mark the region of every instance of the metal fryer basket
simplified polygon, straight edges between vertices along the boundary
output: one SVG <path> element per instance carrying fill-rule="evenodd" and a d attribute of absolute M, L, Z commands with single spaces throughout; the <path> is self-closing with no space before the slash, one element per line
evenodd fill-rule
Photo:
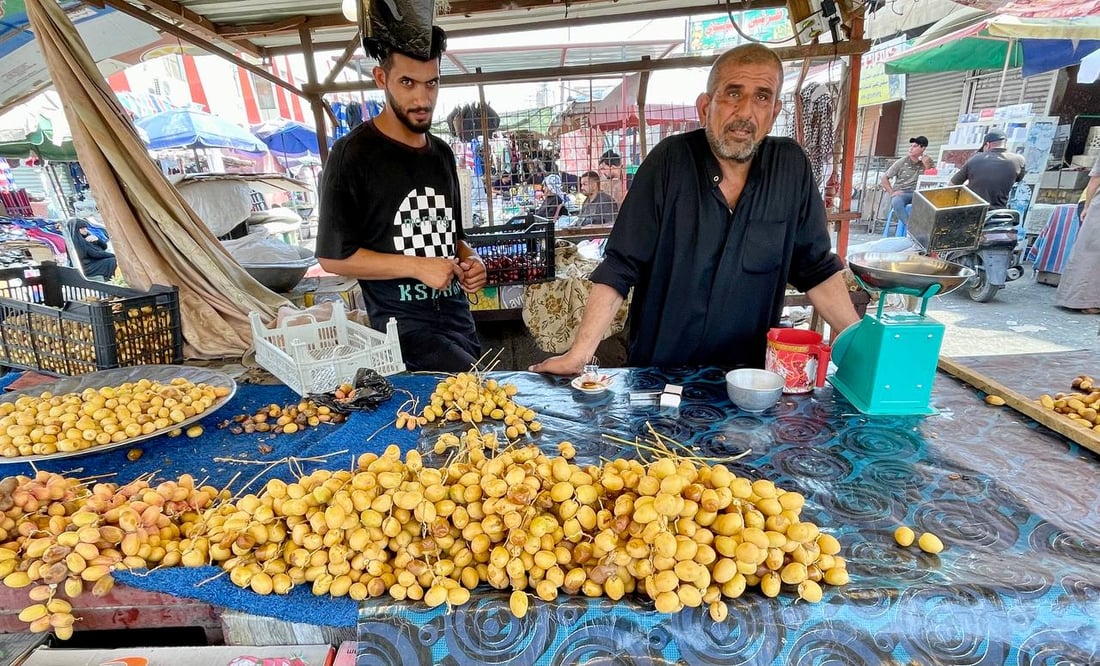
<path fill-rule="evenodd" d="M 928 252 L 969 249 L 977 247 L 989 204 L 964 185 L 941 188 L 919 190 L 915 193 L 907 226 L 909 234 Z"/>

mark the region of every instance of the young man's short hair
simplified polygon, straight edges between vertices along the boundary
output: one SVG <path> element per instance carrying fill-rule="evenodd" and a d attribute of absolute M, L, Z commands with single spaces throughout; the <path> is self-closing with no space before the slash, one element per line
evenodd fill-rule
<path fill-rule="evenodd" d="M 600 157 L 599 162 L 600 166 L 605 164 L 611 167 L 616 167 L 621 166 L 622 160 L 619 154 L 612 150 L 606 150 Z"/>
<path fill-rule="evenodd" d="M 597 185 L 600 181 L 600 176 L 598 172 L 594 171 L 586 171 L 581 175 L 580 179 L 588 179 L 597 183 Z"/>

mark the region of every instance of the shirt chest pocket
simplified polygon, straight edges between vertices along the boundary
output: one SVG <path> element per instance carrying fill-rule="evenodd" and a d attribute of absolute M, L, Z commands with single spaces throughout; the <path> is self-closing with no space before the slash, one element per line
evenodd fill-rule
<path fill-rule="evenodd" d="M 750 221 L 745 232 L 742 254 L 742 266 L 745 272 L 756 274 L 765 274 L 777 271 L 783 263 L 783 250 L 785 246 L 786 228 L 785 220 L 776 220 L 756 219 Z"/>

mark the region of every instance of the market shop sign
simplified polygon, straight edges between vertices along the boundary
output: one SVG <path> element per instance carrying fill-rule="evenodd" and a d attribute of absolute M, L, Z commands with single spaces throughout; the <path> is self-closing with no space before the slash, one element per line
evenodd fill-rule
<path fill-rule="evenodd" d="M 858 102 L 859 108 L 905 99 L 905 75 L 888 75 L 885 71 L 885 62 L 909 50 L 912 42 L 903 38 L 897 38 L 883 43 L 877 48 L 864 54 L 862 58 Z"/>

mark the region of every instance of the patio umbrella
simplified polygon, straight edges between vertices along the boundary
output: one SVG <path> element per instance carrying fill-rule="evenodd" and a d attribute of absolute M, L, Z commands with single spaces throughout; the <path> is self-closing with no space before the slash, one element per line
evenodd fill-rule
<path fill-rule="evenodd" d="M 0 156 L 18 158 L 27 157 L 33 154 L 43 159 L 57 161 L 73 161 L 77 159 L 61 100 L 55 91 L 46 91 L 25 102 L 9 109 L 0 116 Z"/>
<path fill-rule="evenodd" d="M 24 0 L 34 34 L 48 65 L 51 78 L 65 104 L 65 109 L 80 159 L 111 237 L 122 273 L 131 287 L 145 290 L 156 284 L 177 286 L 186 358 L 216 358 L 242 355 L 251 345 L 250 310 L 259 312 L 266 318 L 273 318 L 279 307 L 290 303 L 261 285 L 238 265 L 151 161 L 124 108 L 118 103 L 73 25 L 56 0 Z"/>
<path fill-rule="evenodd" d="M 146 132 L 148 147 L 154 150 L 174 148 L 227 148 L 249 153 L 265 153 L 268 149 L 261 141 L 244 129 L 219 117 L 200 111 L 188 109 L 174 109 L 136 120 L 136 126 Z"/>
<path fill-rule="evenodd" d="M 979 21 L 969 26 L 917 45 L 885 64 L 886 74 L 898 74 L 993 69 L 1022 68 L 1024 77 L 1030 76 L 1076 64 L 1100 47 L 1100 17 L 1094 16 L 1070 20 L 1062 19 L 1036 19 L 998 16 Z"/>
<path fill-rule="evenodd" d="M 278 124 L 265 124 L 254 130 L 255 136 L 266 145 L 271 152 L 283 157 L 284 162 L 291 158 L 303 158 L 310 155 L 316 156 L 320 154 L 316 130 L 298 122 L 291 121 Z M 328 147 L 332 146 L 331 138 L 326 137 Z"/>

